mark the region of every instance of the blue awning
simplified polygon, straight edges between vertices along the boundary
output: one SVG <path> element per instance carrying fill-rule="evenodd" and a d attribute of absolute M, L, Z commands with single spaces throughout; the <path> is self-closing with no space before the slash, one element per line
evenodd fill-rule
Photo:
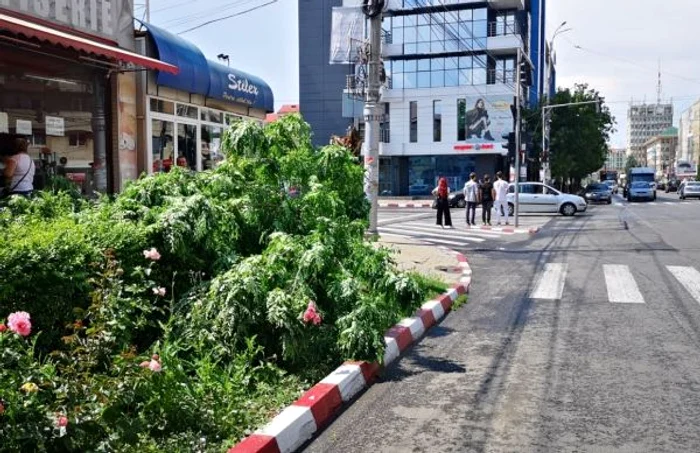
<path fill-rule="evenodd" d="M 148 24 L 144 24 L 157 49 L 160 60 L 177 66 L 180 71 L 178 75 L 169 74 L 158 70 L 157 79 L 159 85 L 228 102 L 244 104 L 254 108 L 262 109 L 269 113 L 274 111 L 274 98 L 271 88 L 262 79 L 206 59 L 203 53 L 191 43 L 161 28 Z"/>

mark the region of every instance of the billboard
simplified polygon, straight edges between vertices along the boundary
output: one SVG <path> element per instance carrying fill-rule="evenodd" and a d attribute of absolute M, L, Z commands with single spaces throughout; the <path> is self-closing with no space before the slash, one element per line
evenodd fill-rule
<path fill-rule="evenodd" d="M 502 146 L 504 142 L 503 135 L 514 132 L 514 122 L 511 107 L 514 98 L 509 95 L 490 95 L 486 96 L 472 96 L 458 99 L 457 126 L 457 132 L 458 143 L 454 145 L 454 150 L 462 152 L 469 152 L 473 151 L 488 152 L 503 154 L 507 152 Z"/>
<path fill-rule="evenodd" d="M 0 0 L 0 7 L 67 27 L 75 29 L 85 33 L 95 35 L 115 41 L 122 47 L 130 49 L 134 48 L 133 27 L 133 0 Z"/>

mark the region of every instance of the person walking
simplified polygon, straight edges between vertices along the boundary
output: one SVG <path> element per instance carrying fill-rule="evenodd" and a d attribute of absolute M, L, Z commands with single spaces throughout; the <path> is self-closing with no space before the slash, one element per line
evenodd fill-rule
<path fill-rule="evenodd" d="M 494 184 L 494 188 L 493 192 L 495 201 L 495 207 L 497 211 L 498 220 L 497 225 L 501 225 L 501 221 L 505 218 L 505 225 L 509 225 L 509 211 L 507 199 L 507 196 L 509 188 L 509 183 L 504 180 L 503 172 L 497 172 L 497 180 Z"/>
<path fill-rule="evenodd" d="M 445 178 L 440 178 L 438 185 L 432 192 L 437 198 L 437 219 L 436 224 L 441 226 L 442 228 L 447 227 L 453 228 L 451 217 L 448 197 L 450 192 L 447 182 Z"/>
<path fill-rule="evenodd" d="M 469 181 L 465 184 L 464 191 L 465 200 L 467 204 L 466 216 L 466 220 L 467 226 L 475 226 L 475 214 L 479 199 L 479 186 L 476 180 L 476 174 L 471 172 Z"/>
<path fill-rule="evenodd" d="M 490 175 L 484 175 L 483 179 L 483 183 L 480 187 L 480 202 L 482 206 L 482 220 L 484 225 L 491 225 L 491 212 L 493 208 L 494 202 L 494 186 L 491 180 Z"/>

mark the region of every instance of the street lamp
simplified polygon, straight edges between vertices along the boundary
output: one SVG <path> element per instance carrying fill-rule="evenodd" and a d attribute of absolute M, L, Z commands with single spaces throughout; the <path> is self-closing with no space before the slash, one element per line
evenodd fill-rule
<path fill-rule="evenodd" d="M 226 61 L 229 67 L 230 67 L 230 56 L 222 53 L 217 56 L 218 59 L 222 61 Z"/>
<path fill-rule="evenodd" d="M 549 43 L 549 52 L 545 51 L 546 83 L 543 92 L 543 96 L 544 100 L 543 105 L 548 105 L 550 100 L 550 81 L 552 66 L 552 58 L 554 42 L 555 38 L 559 35 L 568 32 L 572 30 L 572 28 L 563 28 L 567 25 L 567 21 L 563 21 L 555 31 Z M 546 113 L 546 109 L 542 108 L 542 149 L 543 157 L 546 152 L 548 132 Z M 543 163 L 542 182 L 546 183 L 548 179 L 549 167 L 549 155 Z"/>

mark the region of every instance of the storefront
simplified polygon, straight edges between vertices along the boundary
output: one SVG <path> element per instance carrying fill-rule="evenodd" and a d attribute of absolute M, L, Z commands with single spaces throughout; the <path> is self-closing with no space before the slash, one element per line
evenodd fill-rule
<path fill-rule="evenodd" d="M 113 192 L 120 190 L 124 180 L 136 177 L 136 110 L 135 85 L 137 72 L 146 69 L 177 75 L 178 67 L 135 53 L 131 2 L 126 0 L 100 0 L 88 2 L 33 1 L 5 0 L 0 8 L 0 146 L 5 151 L 12 146 L 16 137 L 26 138 L 30 145 L 30 154 L 38 165 L 37 186 L 51 174 L 65 175 L 81 183 L 85 191 Z"/>
<path fill-rule="evenodd" d="M 213 168 L 223 157 L 219 150 L 223 133 L 228 126 L 237 121 L 249 120 L 263 122 L 267 114 L 274 111 L 274 101 L 271 89 L 265 82 L 254 76 L 209 60 L 191 43 L 153 25 L 144 24 L 146 31 L 137 37 L 137 45 L 142 53 L 179 67 L 180 73 L 175 75 L 162 71 L 154 71 L 141 75 L 138 82 L 139 116 L 143 118 L 139 123 L 139 149 L 146 150 L 139 158 L 139 167 L 146 172 L 167 172 L 174 166 L 186 167 L 196 171 Z"/>

